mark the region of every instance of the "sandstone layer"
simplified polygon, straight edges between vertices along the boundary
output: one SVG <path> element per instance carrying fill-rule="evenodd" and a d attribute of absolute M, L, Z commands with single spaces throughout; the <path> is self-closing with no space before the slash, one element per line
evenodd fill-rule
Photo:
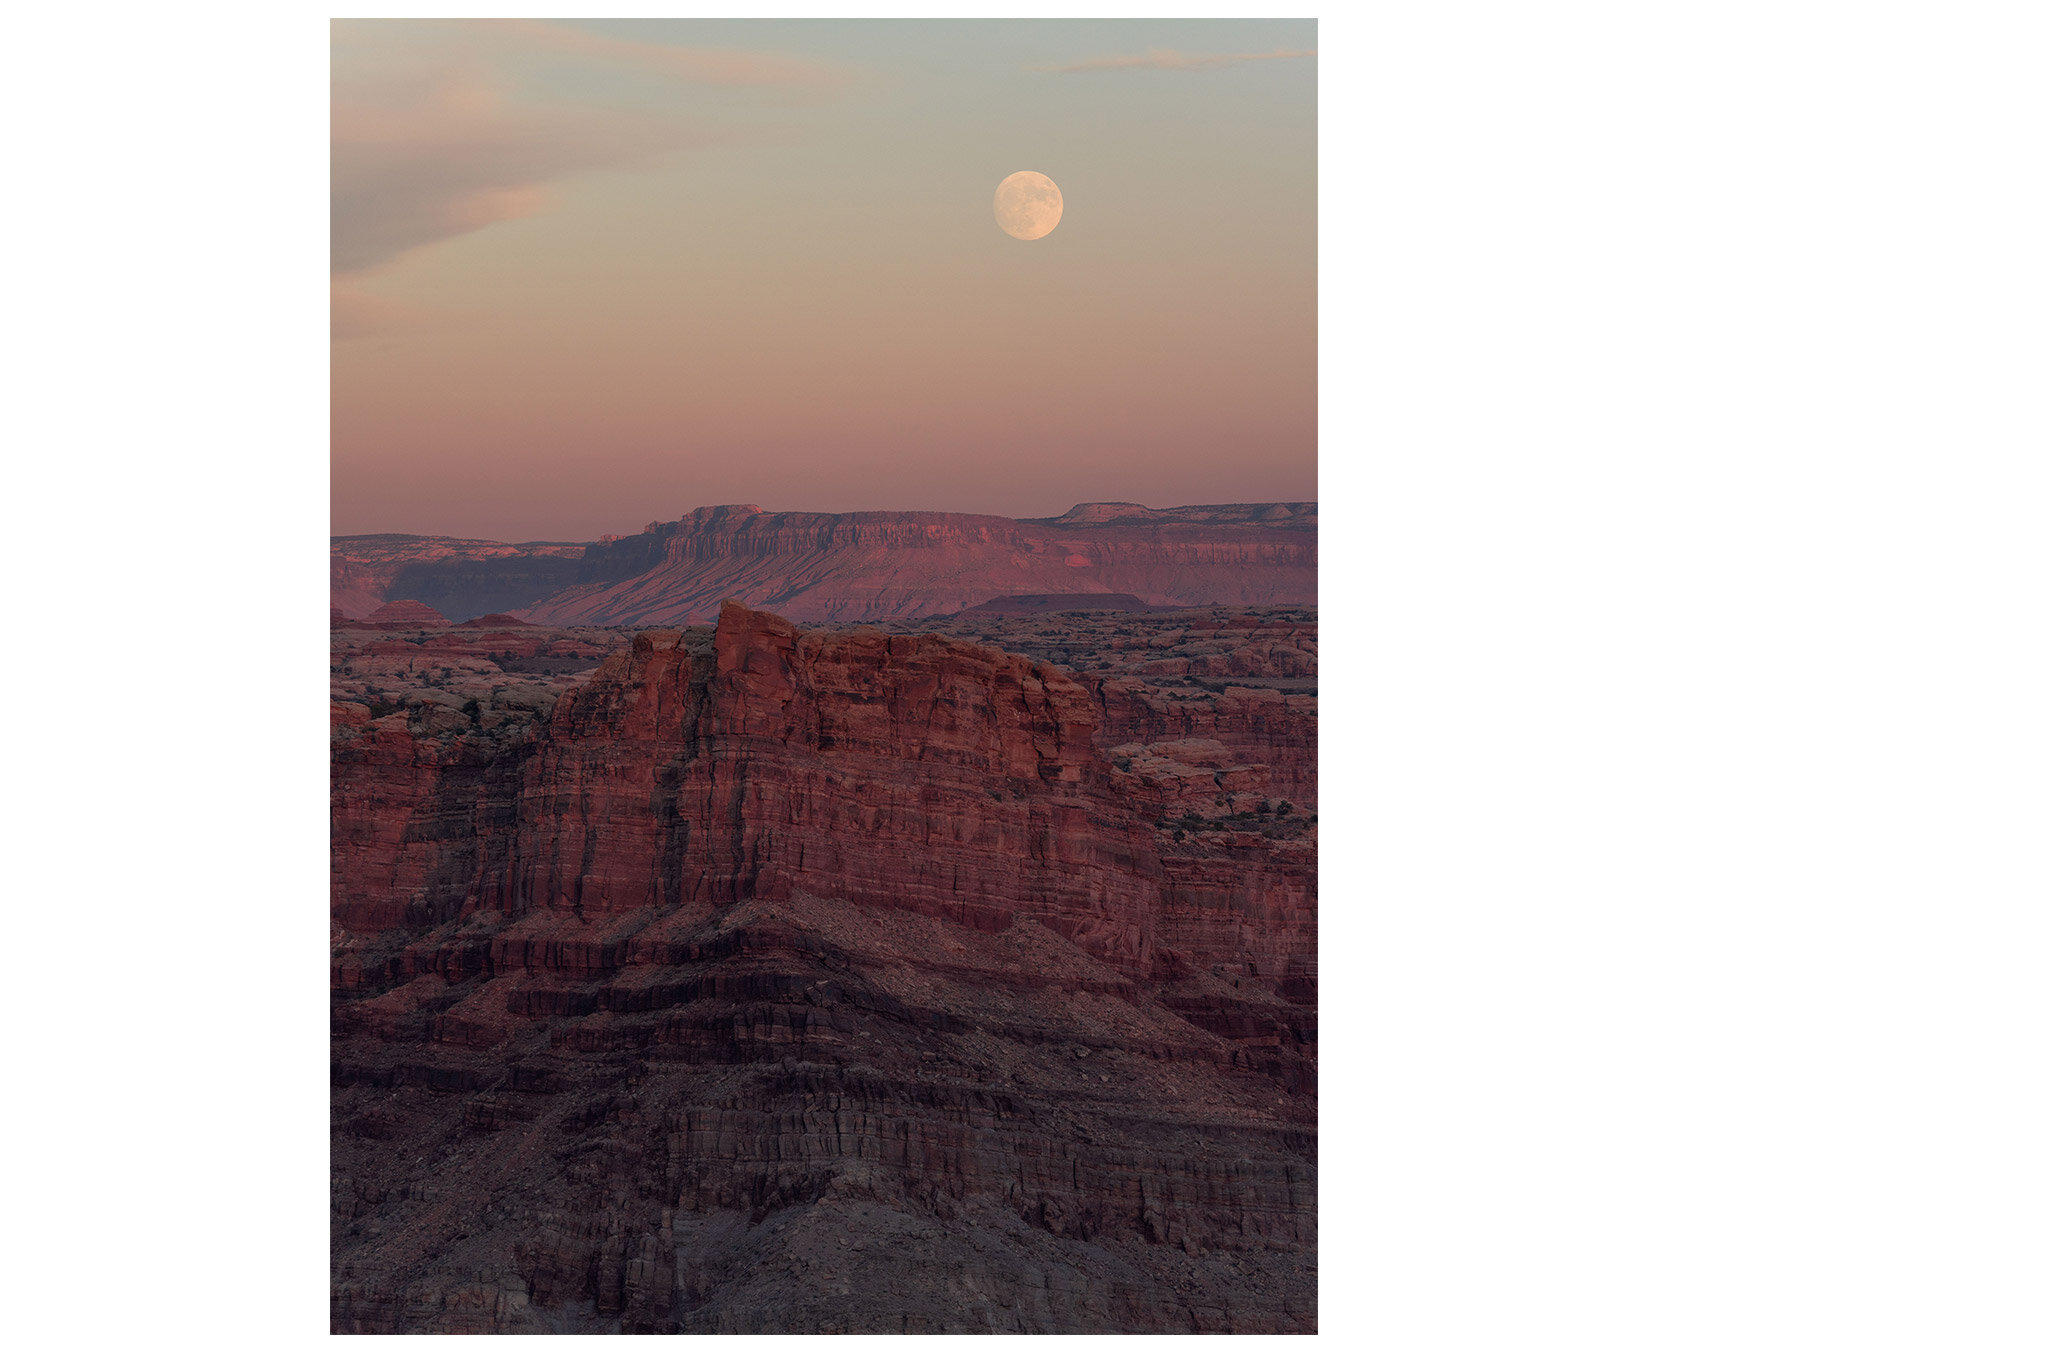
<path fill-rule="evenodd" d="M 1311 1331 L 1315 1318 L 1315 844 L 1312 694 L 1091 673 L 951 635 L 802 630 L 777 616 L 728 604 L 714 629 L 599 631 L 337 632 L 334 762 L 334 1329 L 344 1331 Z M 1144 654 L 1286 647 L 1313 655 L 1313 618 L 1266 616 L 1240 627 L 1181 616 L 1180 641 Z M 560 647 L 598 668 L 520 681 L 504 668 Z M 416 663 L 377 679 L 421 682 L 372 700 L 357 664 Z"/>

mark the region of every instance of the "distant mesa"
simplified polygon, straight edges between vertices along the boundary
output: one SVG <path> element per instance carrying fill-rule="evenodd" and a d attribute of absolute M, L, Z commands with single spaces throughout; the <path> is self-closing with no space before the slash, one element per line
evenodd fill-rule
<path fill-rule="evenodd" d="M 529 622 L 508 614 L 495 613 L 476 617 L 462 622 L 456 627 L 463 628 L 495 628 L 532 627 Z"/>
<path fill-rule="evenodd" d="M 744 522 L 748 518 L 768 515 L 760 506 L 753 504 L 725 504 L 696 508 L 675 523 L 702 526 Z M 652 523 L 648 529 L 658 529 L 672 523 Z"/>
<path fill-rule="evenodd" d="M 1142 519 L 1155 515 L 1155 511 L 1140 504 L 1103 502 L 1078 504 L 1054 520 L 1062 524 L 1093 524 L 1125 519 Z"/>
<path fill-rule="evenodd" d="M 1317 593 L 1318 504 L 1306 501 L 1152 507 L 1122 502 L 1082 502 L 1057 518 L 1018 519 L 979 514 L 910 511 L 814 512 L 768 511 L 749 503 L 704 506 L 630 536 L 597 541 L 505 543 L 443 537 L 359 536 L 333 539 L 330 604 L 370 625 L 428 625 L 510 615 L 537 625 L 685 626 L 711 620 L 725 597 L 772 609 L 798 623 L 848 624 L 956 614 L 993 598 L 1083 596 L 1090 601 L 1047 603 L 1058 608 L 1314 605 Z M 402 599 L 424 610 L 386 621 L 381 606 Z"/>
<path fill-rule="evenodd" d="M 1158 509 L 1135 503 L 1115 502 L 1079 503 L 1059 517 L 1042 520 L 1060 526 L 1135 525 L 1141 523 L 1190 523 L 1213 524 L 1245 523 L 1313 529 L 1318 519 L 1316 502 L 1193 505 Z"/>
<path fill-rule="evenodd" d="M 407 599 L 387 601 L 366 617 L 368 623 L 378 625 L 400 625 L 408 627 L 447 626 L 451 623 L 441 612 L 420 601 Z"/>
<path fill-rule="evenodd" d="M 583 555 L 592 547 L 586 542 L 528 542 L 515 544 L 462 538 L 396 535 L 335 537 L 331 542 L 330 605 L 351 617 L 366 617 L 388 600 L 411 600 L 429 606 L 449 621 L 513 612 L 543 597 L 573 585 L 580 580 Z"/>
<path fill-rule="evenodd" d="M 1152 612 L 1177 608 L 1152 604 L 1128 593 L 1058 593 L 1004 596 L 993 598 L 966 609 L 960 614 L 968 616 L 1004 615 L 1029 615 L 1081 611 Z"/>

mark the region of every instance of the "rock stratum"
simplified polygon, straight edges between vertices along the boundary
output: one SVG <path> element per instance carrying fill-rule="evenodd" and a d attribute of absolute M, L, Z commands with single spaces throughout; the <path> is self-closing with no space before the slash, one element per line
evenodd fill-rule
<path fill-rule="evenodd" d="M 337 629 L 333 753 L 333 1317 L 335 1332 L 1308 1332 L 1316 1321 L 1316 921 L 1313 615 L 1296 612 L 997 617 L 1005 648 L 959 634 L 803 629 L 776 615 L 727 603 L 713 628 L 565 631 L 538 626 Z"/>
<path fill-rule="evenodd" d="M 948 614 L 1004 597 L 1096 593 L 1160 607 L 1315 604 L 1318 513 L 1313 502 L 1153 508 L 1132 504 L 1082 504 L 1057 518 L 1025 519 L 937 512 L 771 513 L 751 505 L 701 508 L 676 521 L 650 523 L 640 534 L 581 544 L 493 542 L 405 536 L 337 537 L 332 543 L 332 608 L 361 617 L 388 601 L 417 600 L 458 622 L 493 611 L 548 625 L 685 625 L 711 620 L 728 597 L 806 622 L 876 622 Z"/>

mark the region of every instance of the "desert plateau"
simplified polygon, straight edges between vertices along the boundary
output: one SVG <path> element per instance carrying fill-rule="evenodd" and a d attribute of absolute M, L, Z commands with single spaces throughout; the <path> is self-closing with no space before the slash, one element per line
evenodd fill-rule
<path fill-rule="evenodd" d="M 1230 504 L 1157 509 L 1126 503 L 1084 503 L 1055 518 L 1025 519 L 943 512 L 771 513 L 751 504 L 700 508 L 677 520 L 650 522 L 635 536 L 606 535 L 594 541 L 524 543 L 403 535 L 336 537 L 331 546 L 330 606 L 346 616 L 367 617 L 388 600 L 411 599 L 456 622 L 495 612 L 550 625 L 681 625 L 712 620 L 725 599 L 737 599 L 801 622 L 878 622 L 952 613 L 996 599 L 1100 594 L 1165 606 L 1314 603 L 1317 516 L 1315 503 Z"/>

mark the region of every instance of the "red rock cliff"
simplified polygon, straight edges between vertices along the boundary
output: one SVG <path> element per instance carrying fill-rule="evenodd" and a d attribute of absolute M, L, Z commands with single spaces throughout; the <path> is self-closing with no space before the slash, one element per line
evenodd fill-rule
<path fill-rule="evenodd" d="M 377 719 L 361 704 L 338 704 L 334 750 L 336 1330 L 1297 1330 L 1314 1328 L 1315 838 L 1164 818 L 1201 798 L 1215 814 L 1260 800 L 1269 768 L 1238 765 L 1222 741 L 1184 738 L 1113 757 L 1104 743 L 1137 727 L 1060 667 L 939 635 L 804 632 L 776 616 L 728 604 L 715 629 L 646 632 L 553 704 L 411 707 Z"/>
<path fill-rule="evenodd" d="M 650 905 L 786 897 L 797 891 L 994 926 L 1025 915 L 1136 971 L 1150 962 L 1158 904 L 1153 834 L 1107 786 L 1108 769 L 1094 746 L 1098 715 L 1088 692 L 1057 668 L 955 639 L 871 633 L 804 635 L 780 618 L 728 604 L 707 652 L 675 631 L 646 634 L 559 706 L 531 772 L 512 910 L 540 906 L 612 913 Z"/>

